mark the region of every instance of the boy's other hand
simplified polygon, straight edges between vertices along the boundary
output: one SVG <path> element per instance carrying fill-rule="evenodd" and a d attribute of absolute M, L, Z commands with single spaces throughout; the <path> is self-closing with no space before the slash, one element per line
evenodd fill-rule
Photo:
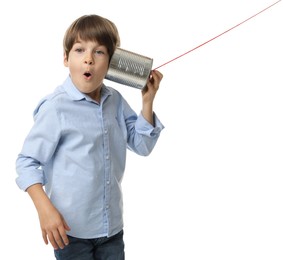
<path fill-rule="evenodd" d="M 67 224 L 63 217 L 53 205 L 49 205 L 48 207 L 44 207 L 44 210 L 42 210 L 39 213 L 40 224 L 42 232 L 42 236 L 45 243 L 48 244 L 48 240 L 49 241 L 55 250 L 59 248 L 62 249 L 67 245 L 68 245 L 69 241 L 66 232 L 70 230 L 70 228 Z"/>

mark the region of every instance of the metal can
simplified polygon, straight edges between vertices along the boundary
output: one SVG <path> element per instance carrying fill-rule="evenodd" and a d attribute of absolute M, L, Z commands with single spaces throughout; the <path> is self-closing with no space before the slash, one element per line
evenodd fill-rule
<path fill-rule="evenodd" d="M 107 74 L 104 78 L 124 85 L 125 85 L 140 89 L 142 89 L 145 87 L 151 71 L 153 62 L 153 59 L 121 48 L 116 48 L 116 49 L 110 61 L 110 62 Z"/>

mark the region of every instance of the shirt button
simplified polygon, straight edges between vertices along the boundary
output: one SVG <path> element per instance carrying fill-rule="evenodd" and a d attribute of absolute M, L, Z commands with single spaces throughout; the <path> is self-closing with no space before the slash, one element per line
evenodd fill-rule
<path fill-rule="evenodd" d="M 107 128 L 106 130 L 105 128 L 104 133 L 107 134 L 108 132 Z"/>
<path fill-rule="evenodd" d="M 110 181 L 105 182 L 109 185 L 110 183 Z"/>
<path fill-rule="evenodd" d="M 107 161 L 109 158 L 108 154 L 106 157 Z"/>
<path fill-rule="evenodd" d="M 109 205 L 106 205 L 106 209 L 110 208 L 109 207 Z"/>

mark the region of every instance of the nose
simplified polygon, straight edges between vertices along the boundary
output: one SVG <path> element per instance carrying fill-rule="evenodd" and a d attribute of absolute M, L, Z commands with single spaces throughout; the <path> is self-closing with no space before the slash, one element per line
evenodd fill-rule
<path fill-rule="evenodd" d="M 90 55 L 86 55 L 84 62 L 85 64 L 92 65 L 94 63 L 93 60 L 92 56 Z"/>
<path fill-rule="evenodd" d="M 85 59 L 84 63 L 90 65 L 94 64 L 93 63 L 92 59 Z"/>

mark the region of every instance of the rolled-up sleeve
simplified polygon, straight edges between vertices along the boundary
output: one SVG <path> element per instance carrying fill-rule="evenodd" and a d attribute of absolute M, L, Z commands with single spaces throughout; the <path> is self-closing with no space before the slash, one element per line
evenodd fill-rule
<path fill-rule="evenodd" d="M 16 182 L 20 189 L 25 190 L 30 186 L 37 183 L 42 183 L 40 184 L 45 185 L 47 180 L 43 169 L 44 165 L 48 162 L 53 155 L 58 143 L 60 136 L 60 125 L 56 111 L 47 101 L 46 103 L 36 110 L 34 117 L 34 124 L 27 137 L 24 142 L 22 149 L 16 160 L 16 169 L 17 175 Z"/>
<path fill-rule="evenodd" d="M 153 117 L 155 124 L 155 126 L 152 126 L 143 116 L 141 112 L 137 119 L 135 127 L 137 132 L 137 133 L 150 137 L 154 138 L 159 136 L 160 132 L 162 131 L 164 127 L 160 120 L 158 118 L 154 112 Z"/>
<path fill-rule="evenodd" d="M 134 129 L 136 130 L 131 132 L 132 137 L 128 139 L 128 145 L 129 149 L 140 155 L 144 156 L 148 156 L 152 151 L 155 146 L 158 139 L 162 130 L 165 129 L 163 125 L 155 114 L 153 114 L 155 125 L 155 126 L 151 125 L 143 116 L 141 112 L 135 122 L 135 126 Z"/>

